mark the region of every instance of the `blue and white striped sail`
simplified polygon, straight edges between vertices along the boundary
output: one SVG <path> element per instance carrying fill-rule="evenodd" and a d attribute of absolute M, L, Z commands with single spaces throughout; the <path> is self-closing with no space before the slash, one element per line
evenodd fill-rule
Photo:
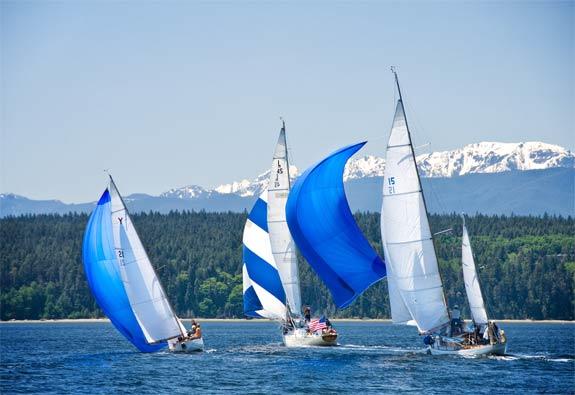
<path fill-rule="evenodd" d="M 343 181 L 343 172 L 348 159 L 363 146 L 364 142 L 340 149 L 309 168 L 295 183 L 289 195 L 286 208 L 287 222 L 292 236 L 303 255 L 329 289 L 337 306 L 341 308 L 346 307 L 371 285 L 386 276 L 386 269 L 383 261 L 370 245 L 356 223 L 345 196 Z"/>
<path fill-rule="evenodd" d="M 83 239 L 83 257 L 84 269 L 91 291 L 100 307 L 120 333 L 142 352 L 154 352 L 164 347 L 168 344 L 164 342 L 158 344 L 150 345 L 147 340 L 133 311 L 123 283 L 119 265 L 116 255 L 112 225 L 112 206 L 110 192 L 106 188 L 89 219 Z"/>
<path fill-rule="evenodd" d="M 286 302 L 286 296 L 273 255 L 268 229 L 267 212 L 267 202 L 268 192 L 266 188 L 257 200 L 248 216 L 243 233 L 243 280 L 244 314 L 251 317 L 279 320 L 285 320 L 287 311 Z"/>

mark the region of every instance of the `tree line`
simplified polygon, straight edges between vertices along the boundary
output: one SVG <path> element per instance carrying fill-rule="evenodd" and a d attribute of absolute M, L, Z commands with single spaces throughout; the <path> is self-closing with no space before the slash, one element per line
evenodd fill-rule
<path fill-rule="evenodd" d="M 489 316 L 494 318 L 523 319 L 574 319 L 575 301 L 573 292 L 575 281 L 575 219 L 545 215 L 541 217 L 476 215 L 466 220 Z M 242 235 L 247 213 L 172 212 L 168 214 L 150 213 L 132 215 L 143 243 L 173 306 L 181 317 L 242 317 Z M 29 215 L 0 219 L 0 316 L 1 320 L 20 319 L 85 318 L 102 316 L 85 279 L 82 262 L 82 240 L 88 216 L 83 214 Z M 390 318 L 386 279 L 374 285 L 345 310 L 336 309 L 326 288 L 303 258 L 299 255 L 299 267 L 303 301 L 317 314 L 324 313 L 332 317 Z M 430 220 L 433 233 L 452 227 L 453 231 L 436 237 L 435 243 L 448 304 L 461 306 L 464 314 L 469 316 L 461 270 L 461 218 L 454 215 L 431 215 Z M 382 255 L 378 213 L 355 213 L 356 220 L 373 247 Z"/>

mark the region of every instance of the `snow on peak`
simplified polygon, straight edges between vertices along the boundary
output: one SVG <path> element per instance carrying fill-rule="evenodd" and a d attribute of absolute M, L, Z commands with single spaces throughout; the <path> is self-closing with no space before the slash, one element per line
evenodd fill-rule
<path fill-rule="evenodd" d="M 560 167 L 573 167 L 575 163 L 575 155 L 561 146 L 537 142 L 513 143 L 481 142 L 467 145 L 463 148 L 451 151 L 436 152 L 418 156 L 417 160 L 422 176 L 427 177 L 448 177 L 459 176 L 472 173 L 493 173 L 517 170 L 533 170 Z"/>
<path fill-rule="evenodd" d="M 359 158 L 350 160 L 346 165 L 344 172 L 344 181 L 368 177 L 374 177 L 383 176 L 383 172 L 385 167 L 385 160 L 381 158 L 369 155 Z"/>
<path fill-rule="evenodd" d="M 217 187 L 213 190 L 221 194 L 236 194 L 242 197 L 257 196 L 267 187 L 271 169 L 259 175 L 252 181 L 245 179 L 241 181 L 228 184 L 224 184 Z M 298 169 L 294 166 L 290 164 L 290 178 L 293 180 L 298 174 Z"/>
<path fill-rule="evenodd" d="M 161 194 L 160 197 L 164 197 L 184 199 L 196 198 L 204 195 L 210 193 L 201 187 L 196 185 L 189 185 L 181 188 L 175 188 Z"/>

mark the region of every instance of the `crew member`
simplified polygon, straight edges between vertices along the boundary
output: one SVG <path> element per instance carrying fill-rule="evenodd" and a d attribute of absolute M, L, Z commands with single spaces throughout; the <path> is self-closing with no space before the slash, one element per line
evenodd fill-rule
<path fill-rule="evenodd" d="M 452 335 L 456 335 L 461 333 L 461 313 L 459 309 L 458 305 L 455 305 L 451 313 L 451 329 Z"/>
<path fill-rule="evenodd" d="M 304 318 L 307 323 L 309 323 L 311 319 L 311 310 L 309 306 L 306 306 L 304 309 Z"/>
<path fill-rule="evenodd" d="M 196 323 L 195 330 L 195 331 L 190 338 L 191 339 L 200 339 L 202 336 L 201 331 L 201 327 L 199 323 Z"/>

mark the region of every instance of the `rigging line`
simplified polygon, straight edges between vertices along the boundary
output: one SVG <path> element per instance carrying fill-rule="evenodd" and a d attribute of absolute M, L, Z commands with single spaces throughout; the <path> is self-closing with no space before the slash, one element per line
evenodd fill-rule
<path fill-rule="evenodd" d="M 419 146 L 412 149 L 416 150 L 427 146 L 431 147 L 431 143 L 432 139 L 425 139 L 425 137 L 429 135 L 425 129 L 422 125 L 415 109 L 412 105 L 410 101 L 406 102 L 405 100 L 402 100 L 404 107 L 408 109 L 410 114 L 410 121 L 412 118 L 415 122 L 415 128 L 411 128 L 410 133 L 416 138 L 413 140 L 421 140 L 423 141 L 428 140 L 429 142 Z M 433 177 L 428 176 L 424 178 L 426 178 L 429 189 L 431 193 L 432 200 L 434 200 L 437 205 L 440 212 L 448 213 L 448 212 L 443 200 L 440 196 L 434 184 Z M 419 162 L 416 161 L 418 169 L 419 171 Z M 403 94 L 405 94 L 405 89 L 403 89 Z M 460 199 L 458 195 L 458 200 Z"/>

